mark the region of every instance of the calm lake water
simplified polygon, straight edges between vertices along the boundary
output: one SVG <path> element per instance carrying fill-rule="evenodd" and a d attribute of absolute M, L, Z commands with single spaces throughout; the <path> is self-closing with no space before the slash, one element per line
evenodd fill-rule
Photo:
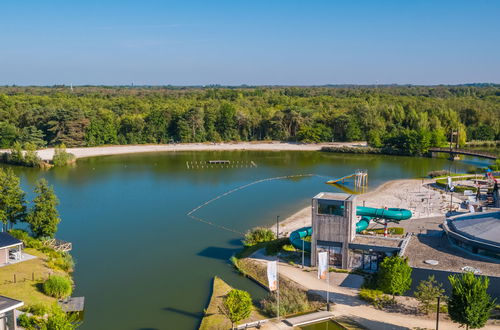
<path fill-rule="evenodd" d="M 333 178 L 348 174 L 359 168 L 368 169 L 371 189 L 390 179 L 419 177 L 432 170 L 447 168 L 459 171 L 487 163 L 475 160 L 451 162 L 445 159 L 416 158 L 375 155 L 353 155 L 312 152 L 233 152 L 188 152 L 141 154 L 100 157 L 79 160 L 77 167 L 44 171 L 15 167 L 15 171 L 21 176 L 25 190 L 31 191 L 37 178 L 44 177 L 53 185 L 61 203 L 59 208 L 62 219 L 57 237 L 73 243 L 73 255 L 76 261 L 74 277 L 76 284 L 75 296 L 86 296 L 85 317 L 82 329 L 195 329 L 198 325 L 210 294 L 212 277 L 218 275 L 234 287 L 250 291 L 256 300 L 265 296 L 264 290 L 234 272 L 228 262 L 228 258 L 239 249 L 241 236 L 191 219 L 186 213 L 202 203 L 224 192 L 259 179 L 295 174 L 314 173 Z M 325 178 L 315 177 L 298 178 L 263 182 L 238 191 L 214 202 L 199 210 L 196 215 L 240 232 L 256 226 L 272 224 L 278 215 L 283 219 L 310 203 L 310 198 L 321 191 L 335 191 L 334 187 L 324 184 Z M 233 161 L 255 162 L 258 167 L 187 169 L 186 162 L 212 160 L 225 159 Z"/>

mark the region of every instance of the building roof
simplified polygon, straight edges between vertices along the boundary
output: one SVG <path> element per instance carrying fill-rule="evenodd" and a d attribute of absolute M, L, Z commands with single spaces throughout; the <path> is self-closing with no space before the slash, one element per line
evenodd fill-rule
<path fill-rule="evenodd" d="M 349 199 L 353 195 L 342 193 L 322 192 L 321 192 L 312 198 L 315 199 L 326 199 L 341 200 L 345 200 Z"/>
<path fill-rule="evenodd" d="M 458 216 L 448 219 L 447 223 L 449 230 L 457 233 L 470 239 L 500 248 L 500 212 L 496 211 L 492 212 L 485 212 Z"/>
<path fill-rule="evenodd" d="M 4 296 L 0 296 L 0 314 L 3 313 L 7 312 L 20 307 L 24 305 L 25 304 L 21 301 L 10 298 Z"/>
<path fill-rule="evenodd" d="M 16 238 L 5 232 L 0 232 L 0 248 L 5 248 L 22 244 L 22 241 Z"/>

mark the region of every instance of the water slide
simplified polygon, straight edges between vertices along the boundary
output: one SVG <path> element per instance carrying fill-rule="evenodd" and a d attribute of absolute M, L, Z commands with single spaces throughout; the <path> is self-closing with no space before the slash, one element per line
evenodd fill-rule
<path fill-rule="evenodd" d="M 368 228 L 369 223 L 373 219 L 383 219 L 392 222 L 398 222 L 402 220 L 406 220 L 411 218 L 412 214 L 410 210 L 397 208 L 387 208 L 389 209 L 357 206 L 356 209 L 356 215 L 362 218 L 356 223 L 356 232 L 358 233 Z M 292 232 L 289 238 L 292 245 L 296 248 L 302 250 L 303 247 L 305 251 L 311 251 L 311 243 L 303 240 L 306 237 L 312 235 L 312 227 L 304 227 Z"/>

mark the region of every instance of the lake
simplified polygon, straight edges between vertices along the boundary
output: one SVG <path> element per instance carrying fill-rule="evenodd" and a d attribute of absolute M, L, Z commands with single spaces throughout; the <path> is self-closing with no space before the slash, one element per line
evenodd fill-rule
<path fill-rule="evenodd" d="M 236 288 L 248 290 L 257 301 L 266 295 L 265 291 L 252 282 L 236 274 L 227 259 L 241 247 L 241 235 L 191 219 L 186 213 L 208 200 L 234 188 L 265 178 L 310 173 L 326 176 L 296 177 L 291 179 L 267 181 L 253 185 L 217 200 L 198 210 L 194 215 L 239 232 L 244 232 L 252 227 L 272 224 L 278 215 L 283 219 L 309 204 L 311 197 L 321 191 L 336 191 L 334 187 L 324 184 L 325 177 L 336 178 L 353 172 L 357 169 L 368 169 L 370 190 L 387 180 L 420 177 L 431 170 L 450 169 L 464 171 L 476 165 L 487 165 L 486 161 L 471 160 L 451 162 L 443 158 L 436 159 L 373 155 L 338 154 L 315 152 L 256 152 L 233 151 L 229 152 L 182 152 L 142 154 L 98 157 L 79 160 L 76 167 L 55 169 L 48 171 L 13 167 L 22 179 L 24 189 L 31 191 L 37 178 L 44 177 L 53 185 L 61 203 L 59 209 L 62 219 L 57 237 L 72 242 L 76 267 L 74 275 L 76 286 L 75 296 L 85 296 L 85 319 L 82 329 L 193 329 L 198 326 L 210 294 L 212 277 L 217 275 Z M 241 164 L 239 168 L 187 168 L 186 163 L 202 163 L 217 159 L 237 161 Z M 258 167 L 246 167 L 252 160 Z"/>

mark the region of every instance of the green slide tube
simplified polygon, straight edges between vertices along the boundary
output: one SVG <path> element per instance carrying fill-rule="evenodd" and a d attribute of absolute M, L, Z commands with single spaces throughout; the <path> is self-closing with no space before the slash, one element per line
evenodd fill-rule
<path fill-rule="evenodd" d="M 410 210 L 398 208 L 375 208 L 358 206 L 356 209 L 356 215 L 362 217 L 356 224 L 356 232 L 359 233 L 368 228 L 370 222 L 372 218 L 380 219 L 384 219 L 392 221 L 398 221 L 410 219 L 413 216 Z M 302 250 L 304 247 L 304 250 L 310 252 L 311 250 L 311 243 L 303 240 L 306 237 L 312 235 L 312 227 L 304 227 L 292 232 L 289 237 L 291 244 L 297 249 Z"/>

